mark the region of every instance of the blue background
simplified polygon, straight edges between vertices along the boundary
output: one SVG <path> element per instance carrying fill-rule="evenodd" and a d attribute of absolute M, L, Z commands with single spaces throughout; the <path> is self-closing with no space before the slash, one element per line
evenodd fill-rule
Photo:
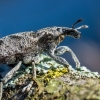
<path fill-rule="evenodd" d="M 35 31 L 39 29 L 51 26 L 60 26 L 71 27 L 72 25 L 77 19 L 82 18 L 85 20 L 76 26 L 77 27 L 84 24 L 86 24 L 90 27 L 88 29 L 84 29 L 80 30 L 82 33 L 82 38 L 80 39 L 75 39 L 71 37 L 66 37 L 66 39 L 59 45 L 65 45 L 70 47 L 75 53 L 79 59 L 82 65 L 86 66 L 89 69 L 100 72 L 100 44 L 99 46 L 100 42 L 100 0 L 0 0 L 0 38 L 7 35 L 19 32 L 27 31 L 31 31 L 31 30 Z M 71 65 L 75 66 L 75 65 L 69 53 L 63 55 L 69 62 Z"/>

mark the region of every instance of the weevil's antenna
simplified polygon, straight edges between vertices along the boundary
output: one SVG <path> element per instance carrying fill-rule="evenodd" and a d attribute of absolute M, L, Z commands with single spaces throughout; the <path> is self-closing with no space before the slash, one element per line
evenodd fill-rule
<path fill-rule="evenodd" d="M 78 30 L 84 28 L 88 28 L 90 26 L 84 25 L 81 26 L 77 28 L 74 29 Z"/>
<path fill-rule="evenodd" d="M 80 22 L 84 20 L 81 18 L 82 19 L 78 19 L 72 26 L 73 30 L 75 26 L 75 25 Z"/>

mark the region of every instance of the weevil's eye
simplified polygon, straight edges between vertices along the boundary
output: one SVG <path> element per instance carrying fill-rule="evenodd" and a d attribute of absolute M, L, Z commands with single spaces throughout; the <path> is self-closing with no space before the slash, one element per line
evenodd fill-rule
<path fill-rule="evenodd" d="M 63 32 L 61 28 L 57 28 L 57 31 L 61 33 Z"/>
<path fill-rule="evenodd" d="M 69 31 L 71 30 L 62 29 L 62 32 L 67 34 L 68 33 L 72 31 L 73 30 Z"/>

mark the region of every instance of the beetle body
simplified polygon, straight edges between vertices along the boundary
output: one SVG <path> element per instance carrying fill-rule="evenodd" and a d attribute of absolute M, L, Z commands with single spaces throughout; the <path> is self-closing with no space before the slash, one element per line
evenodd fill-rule
<path fill-rule="evenodd" d="M 66 36 L 71 36 L 75 38 L 80 38 L 80 34 L 81 35 L 79 31 L 78 32 L 78 28 L 77 29 L 65 27 L 58 27 L 54 26 L 56 27 L 49 27 L 41 29 L 36 32 L 31 31 L 29 32 L 22 32 L 6 36 L 0 39 L 0 64 L 14 64 L 20 62 L 18 61 L 23 61 L 23 63 L 27 64 L 32 62 L 30 61 L 33 61 L 37 63 L 38 62 L 39 54 L 43 53 L 44 52 L 46 53 L 56 61 L 59 63 L 67 66 L 68 64 L 68 62 L 63 58 L 56 56 L 55 50 L 57 53 L 58 51 L 56 49 L 58 44 L 60 44 Z M 86 26 L 83 27 L 79 28 L 79 29 L 84 28 L 86 28 Z M 61 50 L 60 48 L 59 50 Z"/>

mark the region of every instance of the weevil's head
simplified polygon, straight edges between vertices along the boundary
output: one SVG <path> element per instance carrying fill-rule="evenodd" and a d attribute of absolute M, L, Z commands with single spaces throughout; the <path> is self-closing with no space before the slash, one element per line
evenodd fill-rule
<path fill-rule="evenodd" d="M 72 28 L 64 27 L 56 29 L 61 33 L 59 36 L 60 37 L 64 36 L 62 37 L 71 36 L 75 38 L 80 38 L 81 36 L 81 32 L 79 30 L 83 28 L 88 28 L 88 26 L 87 25 L 83 25 L 77 28 L 75 28 L 75 25 L 83 20 L 84 19 L 79 19 L 79 20 L 75 22 L 72 26 Z"/>
<path fill-rule="evenodd" d="M 64 27 L 50 27 L 38 30 L 37 35 L 38 39 L 40 44 L 44 45 L 51 44 L 52 43 L 57 45 L 61 42 L 62 42 L 65 37 L 67 36 L 71 36 L 75 38 L 80 38 L 81 36 L 81 32 L 78 30 L 84 28 L 88 28 L 88 26 L 87 25 L 83 25 L 77 28 L 74 28 L 77 23 L 82 21 L 82 19 L 79 19 L 77 22 L 72 25 L 72 28 Z"/>

